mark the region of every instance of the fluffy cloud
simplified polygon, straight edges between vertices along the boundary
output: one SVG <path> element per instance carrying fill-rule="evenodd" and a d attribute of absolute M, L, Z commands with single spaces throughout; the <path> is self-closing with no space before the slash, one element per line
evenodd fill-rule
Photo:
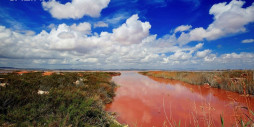
<path fill-rule="evenodd" d="M 104 22 L 100 21 L 94 24 L 94 28 L 99 27 L 108 27 L 108 24 Z"/>
<path fill-rule="evenodd" d="M 140 21 L 138 15 L 134 15 L 127 19 L 126 23 L 122 24 L 119 28 L 115 29 L 113 29 L 113 37 L 112 35 L 113 40 L 114 40 L 125 45 L 136 44 L 141 43 L 143 39 L 149 35 L 149 30 L 151 27 L 150 23 L 148 22 L 144 22 L 144 23 Z"/>
<path fill-rule="evenodd" d="M 42 2 L 43 9 L 50 12 L 51 15 L 55 18 L 59 19 L 63 19 L 70 18 L 77 19 L 81 18 L 86 15 L 88 16 L 95 17 L 99 17 L 102 9 L 107 7 L 110 1 L 111 0 L 72 0 L 72 2 L 68 2 L 64 4 L 62 4 L 59 2 L 55 0 L 51 0 L 47 2 L 45 1 Z"/>
<path fill-rule="evenodd" d="M 203 60 L 206 62 L 211 62 L 215 60 L 216 59 L 216 55 L 214 54 L 210 54 L 206 56 L 205 56 Z"/>
<path fill-rule="evenodd" d="M 75 24 L 71 25 L 71 27 L 70 28 L 76 31 L 81 32 L 84 34 L 88 34 L 91 33 L 91 24 L 87 22 L 82 22 L 84 23 L 81 23 L 77 25 Z"/>
<path fill-rule="evenodd" d="M 176 52 L 172 55 L 168 57 L 169 59 L 176 60 L 185 60 L 190 58 L 193 56 L 189 53 L 181 52 L 182 51 L 178 51 Z"/>
<path fill-rule="evenodd" d="M 210 53 L 211 53 L 211 50 L 207 49 L 208 50 L 198 51 L 196 55 L 197 55 L 197 56 L 202 58 L 206 56 Z"/>
<path fill-rule="evenodd" d="M 138 15 L 134 15 L 126 20 L 126 22 L 117 28 L 113 29 L 113 32 L 102 32 L 98 34 L 93 34 L 91 31 L 91 24 L 86 22 L 72 25 L 61 24 L 57 26 L 53 26 L 49 32 L 44 31 L 44 30 L 37 34 L 31 34 L 29 35 L 23 32 L 17 32 L 3 26 L 0 26 L 0 66 L 29 67 L 54 68 L 77 68 L 92 69 L 101 68 L 106 69 L 129 68 L 133 68 L 174 69 L 178 68 L 215 69 L 240 68 L 253 68 L 254 64 L 254 53 L 230 53 L 218 55 L 213 53 L 208 49 L 204 49 L 204 43 L 198 43 L 194 46 L 186 45 L 179 46 L 177 41 L 180 40 L 174 35 L 166 35 L 160 38 L 155 35 L 150 35 L 149 32 L 151 26 L 149 22 L 143 22 L 139 20 Z"/>
<path fill-rule="evenodd" d="M 52 29 L 49 34 L 46 38 L 46 41 L 49 42 L 49 47 L 50 49 L 67 50 L 71 50 L 75 48 L 76 47 L 76 43 L 77 43 L 75 40 L 77 36 L 78 35 L 74 35 L 78 33 L 74 33 L 70 28 L 70 27 L 65 24 L 60 24 L 57 29 L 55 28 Z"/>
<path fill-rule="evenodd" d="M 197 51 L 202 48 L 204 44 L 203 43 L 199 43 L 195 46 L 190 48 L 179 48 L 178 46 L 178 49 L 174 51 L 168 51 L 174 54 L 168 56 L 168 57 L 163 58 L 163 62 L 161 63 L 170 63 L 175 64 L 175 63 L 179 64 L 180 61 L 186 61 L 190 60 L 193 56 L 193 53 Z"/>
<path fill-rule="evenodd" d="M 209 40 L 217 39 L 218 38 L 224 36 L 228 34 L 232 34 L 240 32 L 245 32 L 246 30 L 245 25 L 254 21 L 254 16 L 253 18 L 254 12 L 254 4 L 246 8 L 242 8 L 245 2 L 241 1 L 233 0 L 228 4 L 224 3 L 220 3 L 212 6 L 212 7 L 209 12 L 210 14 L 214 15 L 214 19 L 215 21 L 211 24 L 209 26 L 206 31 L 207 31 L 207 37 L 205 37 Z"/>
<path fill-rule="evenodd" d="M 210 40 L 214 40 L 223 37 L 233 34 L 244 32 L 246 31 L 245 25 L 250 24 L 248 23 L 254 22 L 254 4 L 248 7 L 244 8 L 243 7 L 243 6 L 245 2 L 243 1 L 232 0 L 231 2 L 227 4 L 226 2 L 221 3 L 213 5 L 208 13 L 214 16 L 214 21 L 209 25 L 207 29 L 201 28 L 203 27 L 196 28 L 192 30 L 188 33 L 182 33 L 180 37 L 179 38 L 179 43 L 183 44 L 187 44 L 188 42 L 195 41 L 201 41 L 204 39 Z"/>
<path fill-rule="evenodd" d="M 242 52 L 238 54 L 237 53 L 233 53 L 223 54 L 219 57 L 218 57 L 213 61 L 216 62 L 218 63 L 216 64 L 224 64 L 224 66 L 230 66 L 236 68 L 242 68 L 244 69 L 253 68 L 253 63 L 252 63 L 254 58 L 254 54 L 252 53 L 251 53 Z"/>
<path fill-rule="evenodd" d="M 125 55 L 126 59 L 132 59 L 130 55 L 135 55 L 138 51 L 133 51 L 132 54 L 128 54 L 130 48 L 135 49 L 136 47 L 131 46 L 127 48 L 127 44 L 122 46 L 123 43 L 132 41 L 136 44 L 140 44 L 144 38 L 148 37 L 149 33 L 150 24 L 147 22 L 142 22 L 139 20 L 137 15 L 133 15 L 121 26 L 113 31 L 113 33 L 103 32 L 99 35 L 95 34 L 91 36 L 86 36 L 91 33 L 91 25 L 85 22 L 77 25 L 75 24 L 69 26 L 65 24 L 61 24 L 56 27 L 52 27 L 50 32 L 43 31 L 36 35 L 28 35 L 16 32 L 2 26 L 0 28 L 0 40 L 4 43 L 1 43 L 0 53 L 2 58 L 29 58 L 46 59 L 57 58 L 61 59 L 66 58 L 72 59 L 74 63 L 79 62 L 94 62 L 100 60 L 104 61 L 106 59 L 108 61 L 119 58 L 118 54 L 112 54 L 112 52 L 121 52 L 122 50 L 122 55 Z M 122 30 L 127 30 L 132 37 L 127 38 L 125 34 L 121 37 Z M 110 54 L 117 58 L 108 57 L 110 58 L 104 58 Z M 133 59 L 141 60 L 140 59 L 142 56 L 137 56 L 139 57 Z M 124 38 L 125 39 L 120 40 L 118 38 Z M 151 58 L 155 58 L 152 55 Z"/>
<path fill-rule="evenodd" d="M 178 27 L 174 30 L 174 33 L 186 31 L 192 28 L 192 26 L 190 25 L 182 25 Z"/>
<path fill-rule="evenodd" d="M 45 37 L 48 36 L 48 33 L 44 31 L 41 32 L 41 34 L 32 36 L 33 35 L 28 35 L 16 32 L 2 26 L 0 26 L 0 41 L 1 39 L 0 50 L 1 58 L 21 59 L 34 58 L 39 58 L 43 59 L 52 58 L 57 58 L 57 56 L 53 54 L 52 55 L 50 50 L 47 50 L 48 44 L 48 43 L 49 42 L 45 41 Z"/>
<path fill-rule="evenodd" d="M 58 37 L 62 39 L 75 38 L 75 35 L 73 33 L 67 32 L 62 32 L 58 34 Z"/>
<path fill-rule="evenodd" d="M 241 41 L 243 42 L 241 43 L 253 43 L 254 41 L 254 39 L 246 39 Z"/>

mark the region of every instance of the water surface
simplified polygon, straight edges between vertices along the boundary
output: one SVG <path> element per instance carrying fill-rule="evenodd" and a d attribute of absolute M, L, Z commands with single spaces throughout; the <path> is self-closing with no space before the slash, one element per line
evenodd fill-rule
<path fill-rule="evenodd" d="M 180 81 L 149 77 L 141 75 L 136 72 L 121 72 L 121 76 L 113 77 L 113 81 L 121 87 L 116 89 L 116 96 L 114 97 L 114 101 L 106 106 L 106 110 L 113 112 L 116 112 L 118 121 L 123 124 L 127 124 L 130 126 L 141 126 L 145 127 L 156 126 L 160 127 L 164 125 L 169 126 L 176 124 L 180 122 L 181 126 L 209 126 L 207 125 L 217 126 L 221 126 L 220 115 L 223 116 L 225 125 L 228 126 L 235 124 L 237 120 L 243 113 L 248 113 L 242 107 L 254 107 L 254 98 L 250 97 L 245 97 L 235 93 L 205 86 L 191 85 Z"/>

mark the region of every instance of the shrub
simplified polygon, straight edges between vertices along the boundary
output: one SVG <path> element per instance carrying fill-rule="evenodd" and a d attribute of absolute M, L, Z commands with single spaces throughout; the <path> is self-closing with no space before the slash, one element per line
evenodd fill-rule
<path fill-rule="evenodd" d="M 59 74 L 54 73 L 51 75 L 43 76 L 42 73 L 37 72 L 35 73 L 28 73 L 20 75 L 15 73 L 11 73 L 4 77 L 4 82 L 9 84 L 4 87 L 0 87 L 0 125 L 30 126 L 104 126 L 115 125 L 111 117 L 103 110 L 104 104 L 111 102 L 114 95 L 114 91 L 115 83 L 110 82 L 111 78 L 116 73 L 102 72 L 86 72 L 82 73 L 74 72 L 70 73 L 66 72 Z M 48 91 L 50 94 L 37 94 L 38 90 Z M 80 85 L 75 85 L 76 80 L 79 80 L 83 83 Z M 98 97 L 99 95 L 104 95 Z"/>

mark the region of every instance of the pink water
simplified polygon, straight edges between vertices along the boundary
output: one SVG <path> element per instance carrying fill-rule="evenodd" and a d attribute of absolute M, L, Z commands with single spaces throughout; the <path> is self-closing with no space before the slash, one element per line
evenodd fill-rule
<path fill-rule="evenodd" d="M 254 98 L 242 96 L 236 93 L 231 92 L 214 88 L 210 88 L 206 86 L 202 86 L 192 85 L 178 81 L 159 78 L 155 78 L 144 76 L 135 72 L 122 72 L 121 76 L 113 77 L 113 81 L 120 86 L 116 91 L 116 96 L 114 97 L 114 101 L 106 106 L 106 110 L 113 112 L 116 112 L 118 121 L 123 124 L 127 124 L 130 126 L 147 127 L 158 126 L 156 127 L 167 126 L 175 126 L 175 124 L 183 126 L 221 126 L 220 114 L 223 116 L 225 126 L 236 125 L 241 116 L 245 122 L 247 119 L 243 113 L 248 114 L 247 110 L 240 107 L 245 107 L 254 108 Z"/>

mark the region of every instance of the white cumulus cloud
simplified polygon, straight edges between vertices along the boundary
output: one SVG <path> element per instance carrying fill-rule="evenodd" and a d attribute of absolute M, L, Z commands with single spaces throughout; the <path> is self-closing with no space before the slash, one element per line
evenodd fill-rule
<path fill-rule="evenodd" d="M 207 49 L 206 50 L 200 51 L 199 50 L 196 54 L 197 56 L 202 58 L 205 57 L 210 53 L 211 53 L 211 50 Z"/>
<path fill-rule="evenodd" d="M 77 19 L 81 18 L 86 15 L 88 16 L 95 17 L 99 17 L 102 10 L 103 9 L 107 7 L 110 1 L 111 0 L 72 0 L 72 2 L 68 2 L 64 4 L 62 4 L 59 2 L 55 0 L 51 0 L 47 2 L 45 1 L 42 2 L 43 9 L 50 12 L 49 13 L 53 16 L 52 17 L 59 19 L 66 19 L 70 18 Z"/>
<path fill-rule="evenodd" d="M 143 39 L 147 37 L 149 34 L 149 30 L 151 27 L 150 23 L 148 22 L 141 22 L 141 21 L 137 19 L 139 19 L 138 15 L 137 14 L 132 16 L 128 19 L 127 19 L 126 23 L 122 24 L 119 28 L 115 29 L 113 29 L 113 37 L 112 35 L 113 40 L 114 40 L 120 43 L 125 45 L 136 44 L 141 43 Z"/>
<path fill-rule="evenodd" d="M 71 25 L 71 29 L 75 30 L 76 31 L 82 32 L 83 34 L 87 34 L 91 33 L 91 24 L 87 22 L 82 22 L 84 23 L 81 23 L 77 25 L 75 24 Z"/>
<path fill-rule="evenodd" d="M 69 32 L 62 32 L 58 34 L 58 37 L 62 39 L 74 38 L 75 36 L 73 33 Z"/>
<path fill-rule="evenodd" d="M 180 68 L 184 69 L 188 68 L 205 69 L 217 69 L 240 68 L 253 68 L 254 64 L 254 54 L 245 52 L 239 53 L 214 54 L 208 49 L 204 49 L 204 43 L 199 43 L 192 45 L 184 45 L 180 46 L 177 41 L 180 40 L 174 35 L 166 35 L 157 39 L 157 35 L 151 35 L 149 31 L 151 27 L 150 23 L 139 20 L 138 15 L 133 15 L 127 19 L 125 23 L 114 29 L 113 32 L 92 33 L 90 24 L 86 22 L 78 24 L 73 24 L 69 25 L 65 24 L 54 25 L 49 32 L 43 30 L 39 33 L 35 34 L 27 34 L 23 32 L 18 32 L 0 25 L 0 66 L 26 67 L 57 68 L 71 68 L 94 69 L 98 68 L 109 69 L 137 68 L 141 69 L 145 68 L 150 69 L 176 69 Z"/>
<path fill-rule="evenodd" d="M 227 4 L 226 2 L 216 4 L 212 6 L 209 12 L 209 14 L 213 15 L 214 19 L 214 20 L 206 29 L 202 27 L 192 29 L 189 33 L 182 33 L 180 37 L 179 38 L 179 43 L 183 44 L 187 44 L 188 42 L 195 41 L 201 41 L 204 39 L 210 40 L 214 40 L 222 37 L 243 32 L 247 32 L 246 31 L 245 25 L 254 22 L 254 4 L 248 7 L 244 8 L 243 7 L 243 6 L 245 2 L 244 1 L 232 0 L 231 2 Z"/>
<path fill-rule="evenodd" d="M 178 26 L 174 31 L 175 33 L 180 32 L 187 31 L 191 29 L 193 27 L 190 25 L 180 25 L 182 26 Z"/>
<path fill-rule="evenodd" d="M 108 24 L 104 22 L 100 21 L 94 24 L 94 28 L 99 27 L 108 27 Z"/>

